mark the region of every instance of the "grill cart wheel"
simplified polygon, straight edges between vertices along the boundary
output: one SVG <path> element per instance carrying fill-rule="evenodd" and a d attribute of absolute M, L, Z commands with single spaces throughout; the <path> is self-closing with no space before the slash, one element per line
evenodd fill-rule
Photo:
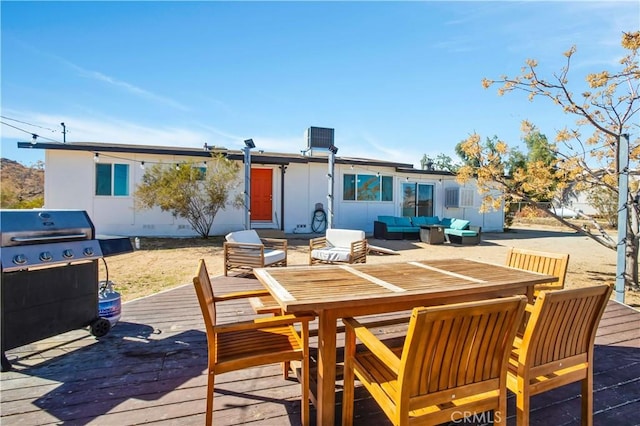
<path fill-rule="evenodd" d="M 90 324 L 90 331 L 93 336 L 98 337 L 102 337 L 106 335 L 110 331 L 111 325 L 108 319 L 103 318 L 99 318 L 95 320 Z"/>

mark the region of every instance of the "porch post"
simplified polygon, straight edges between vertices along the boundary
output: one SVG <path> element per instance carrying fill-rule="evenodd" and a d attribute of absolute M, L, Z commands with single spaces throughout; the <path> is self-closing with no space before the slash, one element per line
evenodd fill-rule
<path fill-rule="evenodd" d="M 328 205 L 327 210 L 327 229 L 333 228 L 334 204 L 334 173 L 335 155 L 338 151 L 338 148 L 333 145 L 332 144 L 329 148 L 328 165 L 328 192 L 327 199 Z"/>
<path fill-rule="evenodd" d="M 251 228 L 250 216 L 251 204 L 251 158 L 251 149 L 256 147 L 252 139 L 248 139 L 244 141 L 245 145 L 243 149 L 244 153 L 244 202 L 245 208 L 244 221 L 245 229 L 247 230 Z"/>
<path fill-rule="evenodd" d="M 615 288 L 615 299 L 619 302 L 624 303 L 625 299 L 626 250 L 629 243 L 627 240 L 630 236 L 628 232 L 629 209 L 634 207 L 629 205 L 628 177 L 629 177 L 629 134 L 622 134 L 619 139 L 618 148 L 618 189 L 619 193 L 618 200 L 618 234 L 617 257 L 616 279 Z"/>

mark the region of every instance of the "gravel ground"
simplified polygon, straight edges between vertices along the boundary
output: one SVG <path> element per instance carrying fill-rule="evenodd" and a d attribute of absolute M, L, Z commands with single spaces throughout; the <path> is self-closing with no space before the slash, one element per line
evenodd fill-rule
<path fill-rule="evenodd" d="M 393 262 L 410 260 L 461 257 L 496 263 L 505 263 L 508 247 L 570 253 L 566 287 L 578 287 L 600 283 L 611 283 L 615 282 L 616 262 L 616 253 L 585 236 L 567 228 L 538 225 L 521 225 L 503 233 L 482 233 L 482 244 L 474 246 L 461 246 L 448 244 L 430 245 L 417 241 L 400 241 L 369 239 L 369 244 L 397 251 L 398 255 L 369 255 L 366 262 L 373 263 Z M 109 279 L 113 281 L 124 300 L 130 300 L 180 285 L 190 283 L 199 258 L 204 258 L 212 275 L 223 275 L 222 246 L 222 237 L 206 239 L 141 239 L 141 249 L 131 253 L 106 258 L 109 274 Z M 308 263 L 308 239 L 316 235 L 287 234 L 288 246 L 288 265 L 304 265 Z M 625 303 L 640 309 L 640 294 L 627 291 L 625 295 Z M 102 266 L 101 279 L 105 279 L 106 270 Z"/>

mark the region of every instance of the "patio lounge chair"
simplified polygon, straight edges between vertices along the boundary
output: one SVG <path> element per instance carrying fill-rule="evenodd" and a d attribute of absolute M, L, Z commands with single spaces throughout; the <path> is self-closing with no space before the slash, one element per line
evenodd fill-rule
<path fill-rule="evenodd" d="M 309 265 L 321 263 L 366 263 L 367 246 L 367 242 L 364 231 L 359 230 L 337 229 L 327 229 L 325 236 L 312 239 L 309 242 Z"/>
<path fill-rule="evenodd" d="M 229 233 L 225 237 L 226 241 L 223 246 L 224 248 L 224 275 L 227 276 L 229 271 L 234 270 L 240 270 L 242 275 L 250 274 L 254 268 L 273 266 L 287 266 L 287 240 L 283 239 L 265 238 L 261 239 L 255 230 L 243 230 Z"/>
<path fill-rule="evenodd" d="M 216 303 L 263 295 L 266 291 L 249 291 L 233 293 L 221 296 L 215 296 L 204 260 L 200 260 L 196 274 L 193 281 L 204 320 L 208 345 L 208 381 L 206 403 L 206 425 L 211 425 L 213 418 L 215 375 L 223 373 L 267 364 L 286 363 L 293 361 L 300 361 L 302 366 L 301 375 L 302 398 L 301 403 L 302 425 L 308 425 L 310 420 L 309 397 L 309 386 L 308 321 L 315 319 L 310 316 L 285 315 L 256 319 L 252 321 L 218 324 L 216 320 Z M 297 323 L 300 327 L 300 334 L 295 327 Z"/>
<path fill-rule="evenodd" d="M 516 337 L 510 361 L 507 382 L 508 389 L 516 394 L 517 425 L 524 426 L 529 424 L 531 396 L 577 381 L 581 382 L 582 405 L 581 418 L 583 425 L 593 425 L 593 368 L 594 342 L 598 325 L 612 290 L 608 284 L 581 288 L 541 292 L 534 305 L 528 305 L 527 310 L 530 314 L 523 337 Z"/>
<path fill-rule="evenodd" d="M 343 319 L 346 329 L 342 425 L 351 425 L 353 420 L 354 374 L 360 380 L 394 425 L 447 423 L 461 419 L 471 414 L 494 410 L 494 424 L 506 425 L 507 393 L 506 385 L 507 365 L 514 336 L 523 316 L 526 300 L 523 295 L 505 298 L 430 307 L 414 308 L 403 347 L 389 348 L 365 327 L 352 317 Z M 365 345 L 366 351 L 356 351 L 356 337 Z"/>

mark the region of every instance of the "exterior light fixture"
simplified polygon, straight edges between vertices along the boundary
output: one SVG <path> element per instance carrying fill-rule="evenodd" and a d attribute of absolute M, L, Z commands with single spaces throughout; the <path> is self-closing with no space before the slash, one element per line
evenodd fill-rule
<path fill-rule="evenodd" d="M 99 161 L 99 153 L 95 153 L 94 156 L 94 162 L 98 163 Z"/>
<path fill-rule="evenodd" d="M 328 148 L 328 149 L 331 153 L 335 155 L 336 153 L 337 155 L 338 149 L 336 146 L 332 145 L 331 144 Z"/>
<path fill-rule="evenodd" d="M 244 140 L 245 146 L 250 149 L 255 148 L 255 144 L 253 140 L 251 139 L 246 139 L 248 140 Z"/>
<path fill-rule="evenodd" d="M 31 144 L 34 145 L 37 143 L 37 139 L 38 135 L 36 134 L 32 134 L 32 137 Z"/>
<path fill-rule="evenodd" d="M 145 162 L 143 161 L 141 161 L 140 166 L 141 169 L 144 170 L 145 170 Z"/>

